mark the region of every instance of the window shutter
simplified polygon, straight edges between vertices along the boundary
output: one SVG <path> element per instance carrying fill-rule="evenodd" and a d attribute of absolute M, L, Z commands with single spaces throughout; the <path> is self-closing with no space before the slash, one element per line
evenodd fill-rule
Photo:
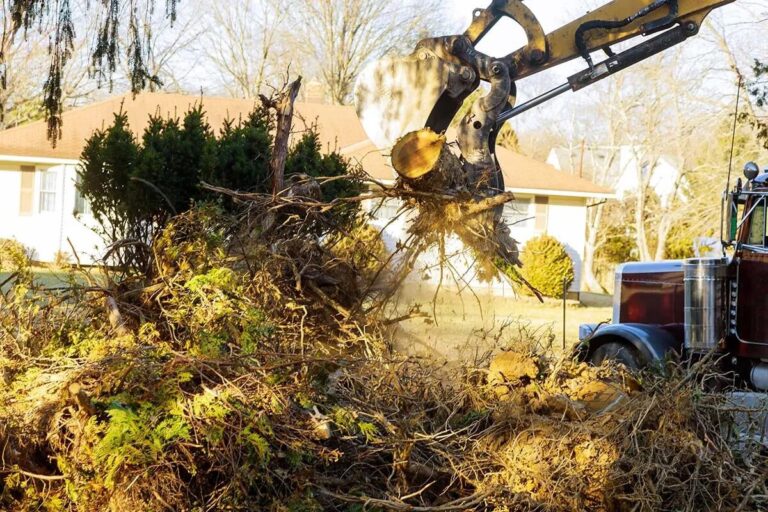
<path fill-rule="evenodd" d="M 546 196 L 535 196 L 535 219 L 536 217 L 535 227 L 536 231 L 544 233 L 547 231 L 548 221 L 548 206 L 549 198 Z"/>
<path fill-rule="evenodd" d="M 33 166 L 23 165 L 21 168 L 21 179 L 19 215 L 30 215 L 33 213 L 34 195 L 35 167 Z"/>

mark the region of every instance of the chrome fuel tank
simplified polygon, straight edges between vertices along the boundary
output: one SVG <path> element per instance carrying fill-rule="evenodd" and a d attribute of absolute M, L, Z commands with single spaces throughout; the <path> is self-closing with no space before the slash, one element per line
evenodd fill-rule
<path fill-rule="evenodd" d="M 694 352 L 706 352 L 716 347 L 725 336 L 726 322 L 726 292 L 728 259 L 723 258 L 686 259 L 683 264 L 684 278 L 684 304 L 685 346 L 687 350 Z"/>

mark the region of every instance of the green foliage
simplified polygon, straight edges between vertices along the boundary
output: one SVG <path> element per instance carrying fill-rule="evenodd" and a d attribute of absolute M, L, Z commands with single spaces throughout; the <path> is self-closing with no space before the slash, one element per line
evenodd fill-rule
<path fill-rule="evenodd" d="M 145 403 L 135 410 L 130 407 L 114 402 L 106 411 L 108 417 L 103 436 L 94 449 L 94 460 L 106 471 L 105 480 L 106 488 L 113 488 L 117 474 L 127 466 L 145 466 L 157 461 L 169 444 L 190 438 L 190 427 L 181 415 L 161 415 L 155 406 Z"/>
<path fill-rule="evenodd" d="M 350 174 L 352 169 L 349 163 L 337 153 L 323 154 L 317 133 L 313 131 L 308 131 L 301 138 L 290 150 L 286 160 L 285 172 L 287 183 L 290 183 L 291 176 L 305 175 L 313 178 L 341 176 Z M 334 180 L 321 185 L 322 200 L 329 201 L 338 198 L 355 196 L 363 192 L 363 187 L 357 182 L 349 180 Z M 358 202 L 336 208 L 331 216 L 334 221 L 341 224 L 346 224 L 355 222 L 359 207 Z"/>
<path fill-rule="evenodd" d="M 236 274 L 228 267 L 211 268 L 207 273 L 195 275 L 188 280 L 184 286 L 186 293 L 179 293 L 171 300 L 174 310 L 169 316 L 175 328 L 189 333 L 188 348 L 195 354 L 206 357 L 215 358 L 220 357 L 227 345 L 236 345 L 244 355 L 253 354 L 261 344 L 275 332 L 275 327 L 261 310 L 252 306 L 240 298 L 244 295 L 244 285 Z"/>
<path fill-rule="evenodd" d="M 634 223 L 632 216 L 634 212 L 633 200 L 626 201 L 611 201 L 603 206 L 602 219 L 597 237 L 597 246 L 595 254 L 595 258 L 598 263 L 608 268 L 612 273 L 614 265 L 638 260 L 638 253 L 632 227 Z"/>
<path fill-rule="evenodd" d="M 381 236 L 381 232 L 362 219 L 358 219 L 348 232 L 338 233 L 327 241 L 332 253 L 341 259 L 350 263 L 357 271 L 366 276 L 373 276 L 381 267 L 386 260 L 388 253 Z"/>
<path fill-rule="evenodd" d="M 242 329 L 242 333 L 240 337 L 240 349 L 244 355 L 250 355 L 254 354 L 263 342 L 273 336 L 276 332 L 276 327 L 269 321 L 264 312 L 259 309 L 252 307 L 248 307 L 242 313 L 242 319 L 240 323 Z"/>
<path fill-rule="evenodd" d="M 286 162 L 285 173 L 287 177 L 297 174 L 305 174 L 311 177 L 331 177 L 349 174 L 350 164 L 337 153 L 323 154 L 317 133 L 313 131 L 308 131 L 302 137 L 290 150 Z M 335 180 L 322 187 L 323 200 L 328 201 L 338 197 L 347 197 L 359 194 L 363 190 L 358 183 L 347 180 Z"/>
<path fill-rule="evenodd" d="M 227 188 L 246 191 L 269 191 L 268 176 L 268 165 L 271 152 L 272 138 L 270 132 L 273 126 L 272 120 L 267 110 L 260 106 L 256 106 L 252 112 L 243 120 L 239 122 L 229 120 L 225 121 L 221 134 L 217 141 L 215 164 L 201 177 L 206 181 Z M 224 204 L 231 204 L 227 200 Z"/>
<path fill-rule="evenodd" d="M 198 183 L 201 175 L 207 174 L 215 161 L 216 141 L 205 119 L 205 114 L 200 104 L 188 110 L 181 123 L 177 118 L 165 119 L 159 116 L 152 116 L 142 138 L 137 167 L 130 177 L 137 184 L 132 188 L 135 202 L 144 206 L 141 213 L 161 225 L 169 215 L 185 211 L 202 196 Z"/>
<path fill-rule="evenodd" d="M 562 297 L 564 279 L 568 287 L 574 280 L 574 270 L 573 263 L 563 244 L 553 237 L 546 235 L 529 240 L 526 244 L 520 257 L 523 264 L 522 275 L 536 288 L 543 294 L 550 297 Z"/>
<path fill-rule="evenodd" d="M 603 226 L 604 242 L 601 244 L 596 252 L 596 256 L 599 261 L 605 263 L 612 265 L 633 261 L 637 261 L 637 252 L 635 242 L 632 236 L 628 234 L 625 226 L 614 224 Z"/>
<path fill-rule="evenodd" d="M 231 293 L 235 290 L 237 285 L 236 276 L 232 269 L 226 268 L 214 268 L 204 274 L 195 276 L 186 283 L 186 288 L 195 293 L 203 295 L 209 292 L 227 292 Z"/>
<path fill-rule="evenodd" d="M 127 115 L 121 112 L 115 115 L 113 124 L 104 130 L 97 131 L 87 140 L 80 159 L 83 165 L 78 173 L 78 189 L 90 203 L 92 213 L 105 230 L 106 240 L 115 241 L 128 236 L 135 230 L 144 228 L 139 224 L 142 217 L 142 205 L 137 202 L 135 186 L 131 181 L 131 176 L 135 171 L 139 157 L 139 148 L 137 140 L 129 128 Z"/>
<path fill-rule="evenodd" d="M 375 441 L 379 436 L 379 431 L 375 424 L 360 420 L 357 414 L 352 410 L 339 406 L 335 406 L 332 410 L 330 415 L 331 419 L 341 432 L 347 435 L 359 435 L 368 442 Z"/>
<path fill-rule="evenodd" d="M 690 233 L 690 228 L 684 224 L 676 224 L 670 231 L 665 244 L 665 257 L 668 259 L 682 259 L 691 258 L 695 256 L 693 248 L 693 239 Z"/>
<path fill-rule="evenodd" d="M 198 186 L 201 181 L 230 189 L 261 193 L 271 192 L 269 165 L 273 142 L 272 133 L 273 120 L 268 109 L 258 105 L 244 120 L 226 122 L 218 138 L 207 123 L 203 105 L 195 105 L 180 118 L 165 118 L 153 115 L 139 140 L 129 128 L 127 115 L 123 112 L 116 113 L 112 125 L 93 134 L 87 141 L 81 156 L 82 165 L 79 171 L 78 189 L 90 203 L 93 214 L 101 226 L 101 234 L 109 244 L 124 240 L 136 241 L 114 253 L 118 265 L 144 269 L 150 256 L 147 247 L 173 216 L 187 211 L 196 203 L 202 201 L 216 202 L 226 211 L 233 211 L 237 206 L 230 200 L 204 191 Z M 285 170 L 286 179 L 299 174 L 314 177 L 339 177 L 350 173 L 349 163 L 336 153 L 322 154 L 317 134 L 310 130 L 289 150 Z M 361 193 L 360 185 L 350 180 L 339 179 L 320 186 L 325 200 Z M 356 205 L 334 213 L 337 221 L 353 220 L 357 209 Z"/>
<path fill-rule="evenodd" d="M 18 241 L 9 239 L 0 239 L 0 272 L 28 272 L 31 263 L 30 251 Z"/>

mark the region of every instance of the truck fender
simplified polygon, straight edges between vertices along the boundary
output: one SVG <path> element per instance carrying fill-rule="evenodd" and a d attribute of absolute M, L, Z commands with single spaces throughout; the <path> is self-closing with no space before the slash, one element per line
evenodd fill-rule
<path fill-rule="evenodd" d="M 673 337 L 669 332 L 658 326 L 643 324 L 627 324 L 608 324 L 599 326 L 592 335 L 581 343 L 578 352 L 578 360 L 586 360 L 593 351 L 601 345 L 610 341 L 623 341 L 636 348 L 647 364 L 664 361 L 668 354 L 680 351 L 680 342 Z"/>

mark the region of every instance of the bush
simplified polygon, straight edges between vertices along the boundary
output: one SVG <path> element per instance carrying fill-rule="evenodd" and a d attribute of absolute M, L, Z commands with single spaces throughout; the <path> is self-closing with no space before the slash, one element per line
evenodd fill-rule
<path fill-rule="evenodd" d="M 665 258 L 670 259 L 685 259 L 695 257 L 694 244 L 694 240 L 691 235 L 692 229 L 684 223 L 674 225 L 667 236 L 665 247 Z"/>
<path fill-rule="evenodd" d="M 9 239 L 0 239 L 0 272 L 16 272 L 31 266 L 31 257 L 30 250 L 17 241 Z"/>
<path fill-rule="evenodd" d="M 141 272 L 148 268 L 149 246 L 173 216 L 182 214 L 200 202 L 214 202 L 230 213 L 236 206 L 232 200 L 203 190 L 199 185 L 202 180 L 216 186 L 240 191 L 260 193 L 271 193 L 269 162 L 274 142 L 272 132 L 274 115 L 266 108 L 257 105 L 247 117 L 238 121 L 226 121 L 220 134 L 216 135 L 207 122 L 203 105 L 196 105 L 179 118 L 152 116 L 141 138 L 133 133 L 124 112 L 116 113 L 112 125 L 96 132 L 89 138 L 81 155 L 82 165 L 78 172 L 78 189 L 88 201 L 105 242 L 120 249 L 111 253 L 111 262 L 123 268 L 132 268 Z M 313 177 L 336 177 L 350 174 L 350 164 L 337 153 L 324 154 L 316 133 L 311 129 L 301 137 L 289 151 L 285 167 L 286 182 L 294 175 L 307 175 Z M 360 185 L 349 180 L 333 180 L 320 186 L 324 200 L 356 195 L 361 191 Z M 336 223 L 354 219 L 357 210 L 356 204 L 334 214 Z"/>
<path fill-rule="evenodd" d="M 522 275 L 526 279 L 545 296 L 562 298 L 563 280 L 567 281 L 568 287 L 574 281 L 574 269 L 572 260 L 567 253 L 564 245 L 553 237 L 545 235 L 527 242 L 522 253 L 521 260 L 523 264 Z"/>

